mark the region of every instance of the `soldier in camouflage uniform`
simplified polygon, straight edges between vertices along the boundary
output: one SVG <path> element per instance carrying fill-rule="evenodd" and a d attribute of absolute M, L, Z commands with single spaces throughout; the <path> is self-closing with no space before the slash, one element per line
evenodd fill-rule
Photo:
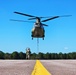
<path fill-rule="evenodd" d="M 26 59 L 30 59 L 30 55 L 31 53 L 30 48 L 26 48 Z"/>

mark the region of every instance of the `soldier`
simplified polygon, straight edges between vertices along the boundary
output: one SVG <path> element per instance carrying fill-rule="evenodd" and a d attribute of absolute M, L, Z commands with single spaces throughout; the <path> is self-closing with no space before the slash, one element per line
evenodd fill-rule
<path fill-rule="evenodd" d="M 30 54 L 31 54 L 30 48 L 26 48 L 26 59 L 29 59 L 30 58 Z"/>

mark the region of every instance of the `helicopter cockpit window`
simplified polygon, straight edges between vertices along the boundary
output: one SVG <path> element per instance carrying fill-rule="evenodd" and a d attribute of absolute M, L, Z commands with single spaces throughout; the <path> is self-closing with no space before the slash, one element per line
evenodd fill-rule
<path fill-rule="evenodd" d="M 38 23 L 33 24 L 36 26 L 34 27 L 39 27 Z"/>

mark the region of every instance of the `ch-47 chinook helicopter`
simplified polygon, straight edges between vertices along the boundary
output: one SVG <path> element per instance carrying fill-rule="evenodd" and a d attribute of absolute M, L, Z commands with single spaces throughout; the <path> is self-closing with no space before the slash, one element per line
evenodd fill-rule
<path fill-rule="evenodd" d="M 72 15 L 67 15 L 59 16 L 47 17 L 42 17 L 34 16 L 27 14 L 26 14 L 19 12 L 15 12 L 13 13 L 20 14 L 21 15 L 31 17 L 27 20 L 32 20 L 36 19 L 36 23 L 35 21 L 34 26 L 32 29 L 32 33 L 31 31 L 32 35 L 31 33 L 32 40 L 34 38 L 43 38 L 44 41 L 45 33 L 44 26 L 48 26 L 48 25 L 41 23 L 44 22 L 55 19 L 61 17 L 67 17 Z M 26 22 L 30 22 L 28 21 L 16 20 L 12 19 L 10 20 L 15 21 Z M 48 18 L 44 20 L 40 20 L 43 18 Z"/>

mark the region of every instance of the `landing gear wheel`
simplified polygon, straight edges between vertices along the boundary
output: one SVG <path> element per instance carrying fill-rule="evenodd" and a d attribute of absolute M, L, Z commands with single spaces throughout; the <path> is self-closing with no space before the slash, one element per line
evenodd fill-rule
<path fill-rule="evenodd" d="M 44 41 L 44 36 L 43 39 Z"/>
<path fill-rule="evenodd" d="M 33 41 L 33 36 L 32 39 Z"/>

